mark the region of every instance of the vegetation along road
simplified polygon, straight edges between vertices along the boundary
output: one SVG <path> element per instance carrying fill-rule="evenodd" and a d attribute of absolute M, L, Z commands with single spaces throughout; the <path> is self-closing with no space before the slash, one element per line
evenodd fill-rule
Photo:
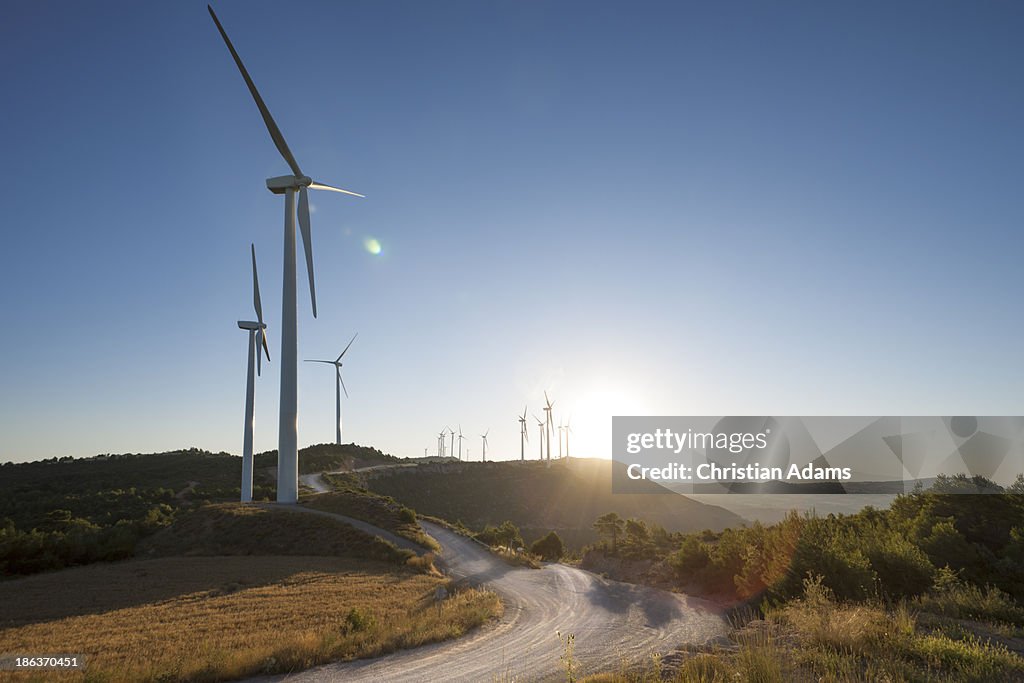
<path fill-rule="evenodd" d="M 565 675 L 566 636 L 572 633 L 574 670 L 579 674 L 620 669 L 620 662 L 642 663 L 654 654 L 664 654 L 685 643 L 702 643 L 727 633 L 727 625 L 719 609 L 708 602 L 647 587 L 605 580 L 595 574 L 560 564 L 548 564 L 539 570 L 511 566 L 473 541 L 434 524 L 420 523 L 443 547 L 441 563 L 450 576 L 475 584 L 485 584 L 501 596 L 506 608 L 500 621 L 458 640 L 402 651 L 381 658 L 326 665 L 286 677 L 289 682 L 350 681 L 389 681 L 394 683 L 445 680 L 478 682 L 497 680 L 537 681 Z M 279 677 L 260 680 L 285 680 Z"/>

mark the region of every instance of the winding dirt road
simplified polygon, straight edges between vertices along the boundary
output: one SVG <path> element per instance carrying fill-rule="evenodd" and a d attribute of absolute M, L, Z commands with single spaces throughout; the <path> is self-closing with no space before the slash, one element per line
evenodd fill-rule
<path fill-rule="evenodd" d="M 650 655 L 668 653 L 684 643 L 702 643 L 727 633 L 727 627 L 719 609 L 705 601 L 642 586 L 609 581 L 588 572 L 559 564 L 549 564 L 540 570 L 512 567 L 469 539 L 423 521 L 422 527 L 443 546 L 442 565 L 450 576 L 489 587 L 502 597 L 506 611 L 500 620 L 459 639 L 403 651 L 379 658 L 322 666 L 285 677 L 259 679 L 265 681 L 319 682 L 323 681 L 413 683 L 442 681 L 484 683 L 496 681 L 547 681 L 566 676 L 560 657 L 563 651 L 557 633 L 575 635 L 575 657 L 581 674 L 620 669 L 624 661 L 633 666 L 650 660 Z"/>

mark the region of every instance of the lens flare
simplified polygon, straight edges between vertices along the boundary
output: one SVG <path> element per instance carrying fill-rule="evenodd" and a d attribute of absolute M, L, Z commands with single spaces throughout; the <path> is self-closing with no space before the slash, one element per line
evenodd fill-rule
<path fill-rule="evenodd" d="M 367 252 L 373 255 L 380 255 L 382 252 L 382 246 L 378 240 L 371 237 L 364 238 L 363 245 Z"/>

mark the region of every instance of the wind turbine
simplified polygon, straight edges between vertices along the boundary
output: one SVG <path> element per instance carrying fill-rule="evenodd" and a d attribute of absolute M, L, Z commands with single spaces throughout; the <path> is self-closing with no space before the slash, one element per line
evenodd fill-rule
<path fill-rule="evenodd" d="M 526 425 L 527 406 L 524 406 L 524 412 L 522 416 L 518 416 L 518 420 L 520 424 L 521 438 L 521 461 L 525 461 L 525 442 L 528 442 L 528 437 Z"/>
<path fill-rule="evenodd" d="M 458 439 L 459 443 L 459 460 L 462 461 L 462 447 L 463 435 L 461 431 L 461 425 L 459 425 Z M 468 459 L 468 454 L 467 457 Z"/>
<path fill-rule="evenodd" d="M 445 453 L 445 440 L 447 427 L 442 429 L 438 437 L 438 451 L 439 457 L 444 457 Z"/>
<path fill-rule="evenodd" d="M 451 438 L 451 448 L 450 450 L 453 455 L 455 452 L 455 431 L 449 427 L 450 434 Z M 459 458 L 461 461 L 461 453 Z"/>
<path fill-rule="evenodd" d="M 563 458 L 562 444 L 562 440 L 565 427 L 564 426 L 561 419 L 557 428 L 558 429 L 559 459 Z"/>
<path fill-rule="evenodd" d="M 487 438 L 488 433 L 489 435 L 489 429 L 487 429 L 484 434 L 481 435 L 482 439 L 482 445 L 483 449 L 482 462 L 486 462 Z"/>
<path fill-rule="evenodd" d="M 262 311 L 257 272 L 254 245 L 251 244 L 253 283 L 253 300 L 257 321 L 238 321 L 238 327 L 249 332 L 247 356 L 248 361 L 243 440 L 241 498 L 241 502 L 252 502 L 253 468 L 254 389 L 254 363 L 257 374 L 261 374 L 262 359 L 261 346 L 269 362 L 270 358 L 268 345 L 266 339 L 266 326 L 263 321 Z"/>
<path fill-rule="evenodd" d="M 343 365 L 340 360 L 345 354 L 359 333 L 356 333 L 340 354 L 334 361 L 326 360 L 307 360 L 304 362 L 314 362 L 330 364 L 334 366 L 336 370 L 336 444 L 341 446 L 342 440 L 341 401 L 341 393 L 343 390 L 347 399 L 349 396 L 341 375 L 341 369 Z"/>
<path fill-rule="evenodd" d="M 550 461 L 551 453 L 550 444 L 551 430 L 553 427 L 552 409 L 554 404 L 548 397 L 546 390 L 544 393 L 546 406 L 544 408 L 546 414 L 547 449 L 547 460 Z"/>
<path fill-rule="evenodd" d="M 544 459 L 544 432 L 546 424 L 546 421 L 542 421 L 534 415 L 532 413 L 531 415 L 537 422 L 539 429 L 539 459 L 542 460 Z"/>
<path fill-rule="evenodd" d="M 571 427 L 571 415 L 566 419 L 565 432 L 565 447 L 566 445 L 565 457 L 568 458 L 570 457 L 570 447 L 569 445 L 570 435 L 573 431 Z"/>
<path fill-rule="evenodd" d="M 277 498 L 278 503 L 296 503 L 298 498 L 297 367 L 296 218 L 296 192 L 298 196 L 297 214 L 304 248 L 313 317 L 317 314 L 315 291 L 309 205 L 307 188 L 327 190 L 359 197 L 364 195 L 314 181 L 302 172 L 237 52 L 212 8 L 208 4 L 208 10 L 248 88 L 274 144 L 293 174 L 271 178 L 265 182 L 271 193 L 285 195 L 283 291 L 282 300 L 281 366 Z"/>

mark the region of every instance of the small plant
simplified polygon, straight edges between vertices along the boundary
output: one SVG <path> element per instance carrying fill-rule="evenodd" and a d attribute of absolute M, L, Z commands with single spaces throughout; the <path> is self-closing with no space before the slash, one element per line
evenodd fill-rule
<path fill-rule="evenodd" d="M 361 632 L 371 629 L 375 624 L 374 616 L 370 612 L 353 607 L 346 616 L 345 621 L 345 629 L 349 632 Z"/>
<path fill-rule="evenodd" d="M 399 511 L 398 515 L 400 520 L 405 523 L 414 524 L 417 522 L 417 517 L 416 513 L 413 509 L 406 507 L 402 507 Z"/>
<path fill-rule="evenodd" d="M 575 638 L 574 634 L 570 633 L 563 636 L 561 632 L 556 632 L 562 648 L 562 653 L 560 656 L 560 660 L 563 664 L 566 674 L 566 679 L 567 683 L 573 683 L 577 680 L 576 675 L 576 670 L 578 666 L 574 658 L 574 645 Z"/>

